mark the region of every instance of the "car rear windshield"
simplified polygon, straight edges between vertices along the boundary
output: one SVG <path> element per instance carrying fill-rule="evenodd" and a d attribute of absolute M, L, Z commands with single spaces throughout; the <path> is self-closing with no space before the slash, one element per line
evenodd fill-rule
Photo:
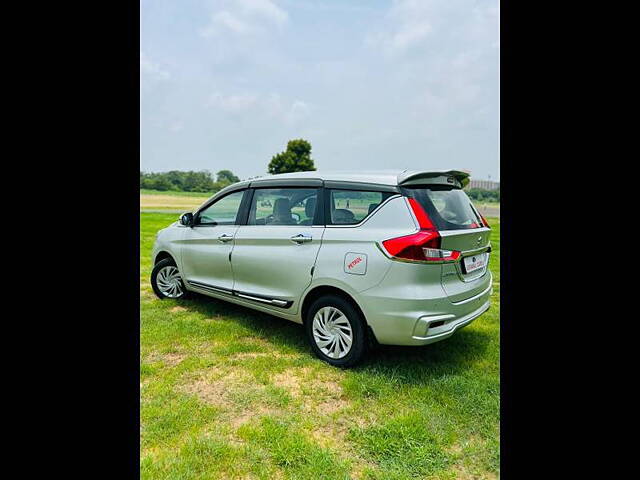
<path fill-rule="evenodd" d="M 482 221 L 472 205 L 470 200 L 462 190 L 443 186 L 419 186 L 421 187 L 403 188 L 405 195 L 418 201 L 439 230 L 450 230 L 482 228 Z"/>

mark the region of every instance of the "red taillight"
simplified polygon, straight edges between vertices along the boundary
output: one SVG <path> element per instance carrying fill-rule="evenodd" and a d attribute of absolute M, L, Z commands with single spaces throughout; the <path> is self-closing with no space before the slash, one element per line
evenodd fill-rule
<path fill-rule="evenodd" d="M 491 228 L 485 217 L 481 214 L 480 215 L 482 220 L 485 227 L 490 228 Z"/>
<path fill-rule="evenodd" d="M 426 260 L 423 248 L 439 249 L 440 243 L 440 237 L 438 233 L 433 231 L 421 231 L 411 235 L 409 235 L 390 239 L 382 242 L 384 247 L 390 255 L 395 257 L 413 260 Z"/>
<path fill-rule="evenodd" d="M 419 203 L 414 199 L 410 198 L 409 203 L 420 226 L 420 231 L 414 234 L 398 237 L 383 241 L 382 243 L 386 251 L 393 257 L 407 260 L 428 262 L 429 261 L 454 261 L 458 259 L 460 255 L 459 251 L 441 250 L 441 238 L 435 226 Z"/>
<path fill-rule="evenodd" d="M 413 212 L 417 219 L 421 230 L 430 230 L 437 231 L 435 226 L 422 207 L 415 199 L 409 198 L 408 200 Z"/>

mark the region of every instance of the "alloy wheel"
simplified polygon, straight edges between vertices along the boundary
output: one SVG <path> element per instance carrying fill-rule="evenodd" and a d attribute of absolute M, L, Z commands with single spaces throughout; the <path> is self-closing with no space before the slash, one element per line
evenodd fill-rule
<path fill-rule="evenodd" d="M 169 298 L 177 298 L 183 295 L 184 292 L 181 277 L 178 268 L 174 266 L 170 265 L 159 270 L 155 280 L 158 288 L 162 294 Z"/>
<path fill-rule="evenodd" d="M 353 341 L 353 332 L 350 324 L 346 316 L 337 308 L 328 306 L 318 309 L 313 320 L 312 331 L 314 340 L 320 351 L 329 357 L 336 359 L 344 358 L 351 349 Z"/>

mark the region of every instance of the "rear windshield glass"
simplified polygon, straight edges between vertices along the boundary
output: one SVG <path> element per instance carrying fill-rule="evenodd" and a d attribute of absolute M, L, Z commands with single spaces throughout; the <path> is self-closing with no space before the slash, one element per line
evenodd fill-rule
<path fill-rule="evenodd" d="M 437 186 L 423 186 L 415 188 L 404 188 L 404 194 L 417 200 L 424 209 L 439 230 L 450 230 L 480 228 L 482 227 L 482 220 L 476 212 L 473 207 L 470 200 L 463 190 Z"/>

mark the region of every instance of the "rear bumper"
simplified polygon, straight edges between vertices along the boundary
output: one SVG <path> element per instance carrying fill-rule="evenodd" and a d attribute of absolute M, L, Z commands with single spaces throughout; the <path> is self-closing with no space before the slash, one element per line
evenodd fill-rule
<path fill-rule="evenodd" d="M 479 292 L 469 298 L 456 302 L 451 302 L 439 284 L 427 286 L 423 285 L 418 288 L 398 288 L 381 286 L 361 293 L 357 299 L 379 344 L 390 345 L 421 346 L 449 338 L 458 330 L 469 324 L 489 309 L 492 290 L 492 275 L 488 270 L 481 285 L 477 285 Z"/>
<path fill-rule="evenodd" d="M 421 322 L 433 323 L 433 321 L 429 316 L 421 317 L 414 330 L 419 335 L 413 335 L 411 345 L 425 345 L 437 342 L 450 337 L 458 330 L 469 324 L 489 309 L 491 302 L 487 299 L 485 303 L 478 309 L 460 318 L 456 318 L 452 315 L 450 319 L 445 321 L 442 326 L 432 327 L 427 326 L 424 330 L 424 336 L 420 336 Z"/>

